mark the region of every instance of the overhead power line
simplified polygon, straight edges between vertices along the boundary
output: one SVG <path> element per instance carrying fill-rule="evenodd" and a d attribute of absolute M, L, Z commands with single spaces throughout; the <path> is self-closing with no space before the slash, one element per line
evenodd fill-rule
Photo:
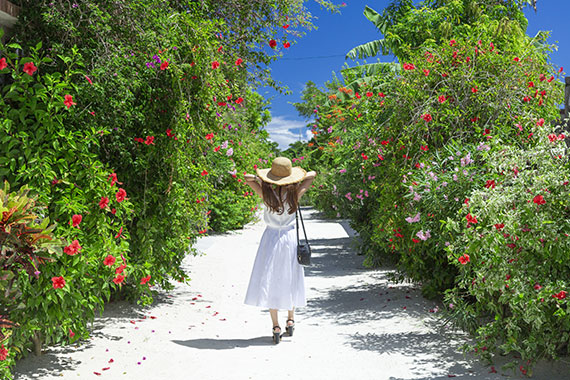
<path fill-rule="evenodd" d="M 345 57 L 345 54 L 336 54 L 338 55 L 319 56 L 306 57 L 288 58 L 281 58 L 279 59 L 280 61 L 285 60 L 301 60 L 320 59 L 332 58 L 341 57 Z"/>

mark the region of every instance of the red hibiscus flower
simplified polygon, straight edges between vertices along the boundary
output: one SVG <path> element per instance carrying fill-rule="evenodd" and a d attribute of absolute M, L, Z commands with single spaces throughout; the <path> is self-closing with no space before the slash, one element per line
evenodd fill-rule
<path fill-rule="evenodd" d="M 126 267 L 126 266 L 127 265 L 124 264 L 120 265 L 117 269 L 116 267 L 115 272 L 117 275 L 122 273 L 123 271 Z"/>
<path fill-rule="evenodd" d="M 382 92 L 381 92 L 377 95 L 380 97 L 384 98 L 385 96 L 386 95 Z"/>
<path fill-rule="evenodd" d="M 63 288 L 65 285 L 65 279 L 61 276 L 57 277 L 52 277 L 52 285 L 54 289 Z"/>
<path fill-rule="evenodd" d="M 536 124 L 537 126 L 541 126 L 542 128 L 543 124 L 544 126 L 545 120 L 542 118 L 538 120 Z"/>
<path fill-rule="evenodd" d="M 169 62 L 168 61 L 164 61 L 164 63 L 163 61 L 160 67 L 161 70 L 166 70 L 168 68 L 169 64 Z"/>
<path fill-rule="evenodd" d="M 213 133 L 209 133 L 205 136 L 206 140 L 211 140 L 214 136 L 214 134 Z"/>
<path fill-rule="evenodd" d="M 428 150 L 428 146 L 426 145 L 424 146 L 420 146 L 420 149 L 423 151 L 427 152 Z"/>
<path fill-rule="evenodd" d="M 122 234 L 123 228 L 122 226 L 121 226 L 118 232 L 115 237 L 116 238 L 120 238 Z"/>
<path fill-rule="evenodd" d="M 476 87 L 472 87 L 471 91 L 473 92 L 471 93 L 477 93 L 478 92 L 478 88 Z"/>
<path fill-rule="evenodd" d="M 285 30 L 286 29 L 289 28 L 289 24 L 286 24 L 282 26 Z"/>
<path fill-rule="evenodd" d="M 458 258 L 458 260 L 462 265 L 466 265 L 469 261 L 470 263 L 470 258 L 468 254 L 464 254 L 464 255 Z"/>
<path fill-rule="evenodd" d="M 204 176 L 208 175 L 208 172 L 205 170 L 204 169 L 201 173 L 202 176 Z"/>
<path fill-rule="evenodd" d="M 108 181 L 110 178 L 111 182 L 111 186 L 114 186 L 115 183 L 123 184 L 119 182 L 118 183 L 117 174 L 115 173 L 111 173 L 108 177 Z"/>
<path fill-rule="evenodd" d="M 238 100 L 237 98 L 235 102 L 236 104 L 240 104 L 245 100 L 241 97 L 238 97 Z"/>
<path fill-rule="evenodd" d="M 474 216 L 469 213 L 469 214 L 466 215 L 466 218 L 468 222 L 468 226 L 471 223 L 475 224 L 479 223 L 478 222 L 476 218 L 476 216 Z"/>
<path fill-rule="evenodd" d="M 7 359 L 9 352 L 4 346 L 3 343 L 0 347 L 0 361 L 3 361 Z"/>
<path fill-rule="evenodd" d="M 456 40 L 452 39 L 453 40 L 450 40 L 449 44 L 450 46 L 454 46 L 456 44 Z"/>
<path fill-rule="evenodd" d="M 285 42 L 283 45 L 284 48 L 289 48 L 291 46 L 289 42 Z"/>
<path fill-rule="evenodd" d="M 104 209 L 109 203 L 109 199 L 106 197 L 102 197 L 99 203 L 99 207 L 102 209 Z"/>
<path fill-rule="evenodd" d="M 273 49 L 277 46 L 277 42 L 273 39 L 272 38 L 269 42 L 269 46 Z"/>
<path fill-rule="evenodd" d="M 238 66 L 240 66 L 243 62 L 244 61 L 240 58 L 239 58 L 235 61 L 235 65 Z"/>
<path fill-rule="evenodd" d="M 494 224 L 494 227 L 498 230 L 502 230 L 504 228 L 504 224 L 502 223 L 496 223 L 498 224 Z"/>
<path fill-rule="evenodd" d="M 215 61 L 214 60 L 211 64 L 212 69 L 216 69 L 220 66 L 219 62 Z"/>
<path fill-rule="evenodd" d="M 74 240 L 71 244 L 65 247 L 64 248 L 64 253 L 66 253 L 68 255 L 72 256 L 78 253 L 82 248 L 79 244 L 78 240 Z"/>
<path fill-rule="evenodd" d="M 403 66 L 404 70 L 414 70 L 415 68 L 416 67 L 412 64 L 408 63 L 404 63 Z"/>
<path fill-rule="evenodd" d="M 441 103 L 444 103 L 446 101 L 447 97 L 445 95 L 441 95 L 438 97 L 438 101 Z"/>
<path fill-rule="evenodd" d="M 70 106 L 76 105 L 75 101 L 74 103 L 73 100 L 73 96 L 68 94 L 64 96 L 64 104 L 68 109 L 72 107 Z"/>
<path fill-rule="evenodd" d="M 568 293 L 565 291 L 559 291 L 561 292 L 552 295 L 552 297 L 557 298 L 559 300 L 565 299 L 566 298 Z"/>
<path fill-rule="evenodd" d="M 369 159 L 368 158 L 368 156 L 363 153 L 361 153 L 361 157 L 365 160 Z"/>
<path fill-rule="evenodd" d="M 368 91 L 365 95 L 368 97 L 372 97 L 374 94 L 372 92 Z"/>
<path fill-rule="evenodd" d="M 535 86 L 534 82 L 533 81 L 529 81 L 531 82 L 528 82 L 528 88 L 531 88 Z"/>
<path fill-rule="evenodd" d="M 5 69 L 8 65 L 7 64 L 6 58 L 1 58 L 0 61 L 0 71 Z"/>
<path fill-rule="evenodd" d="M 426 69 L 423 70 L 425 76 L 428 76 L 430 72 L 430 70 Z"/>
<path fill-rule="evenodd" d="M 76 335 L 70 328 L 69 331 L 69 337 L 72 338 Z"/>
<path fill-rule="evenodd" d="M 487 180 L 485 186 L 486 188 L 490 188 L 494 189 L 496 185 L 494 180 Z"/>
<path fill-rule="evenodd" d="M 124 279 L 124 276 L 122 275 L 117 275 L 113 280 L 113 281 L 115 284 L 119 284 L 123 283 Z"/>
<path fill-rule="evenodd" d="M 116 194 L 116 198 L 117 202 L 121 203 L 126 197 L 127 196 L 126 192 L 123 188 L 119 188 Z"/>
<path fill-rule="evenodd" d="M 542 286 L 538 284 L 535 284 L 534 287 L 535 290 L 539 290 L 542 289 Z"/>
<path fill-rule="evenodd" d="M 385 146 L 389 144 L 389 141 L 384 140 L 380 142 L 382 143 L 381 144 Z"/>
<path fill-rule="evenodd" d="M 421 116 L 424 121 L 428 122 L 432 121 L 432 117 L 431 114 L 425 114 Z"/>
<path fill-rule="evenodd" d="M 218 152 L 219 151 L 221 147 L 219 146 L 218 146 L 214 148 L 214 152 Z"/>
<path fill-rule="evenodd" d="M 116 258 L 114 256 L 110 255 L 109 255 L 104 259 L 103 264 L 106 266 L 110 267 L 114 265 L 116 261 Z"/>
<path fill-rule="evenodd" d="M 513 60 L 516 62 L 519 62 L 520 60 L 520 58 L 519 57 L 515 57 Z"/>
<path fill-rule="evenodd" d="M 149 282 L 151 278 L 151 275 L 148 275 L 148 276 L 141 278 L 140 284 L 143 285 Z"/>
<path fill-rule="evenodd" d="M 563 67 L 560 67 L 558 72 L 561 73 L 563 71 Z"/>
<path fill-rule="evenodd" d="M 546 203 L 542 195 L 537 195 L 533 198 L 533 202 L 538 205 L 541 205 Z"/>
<path fill-rule="evenodd" d="M 29 63 L 25 63 L 24 66 L 23 71 L 29 75 L 31 76 L 37 71 L 37 67 L 35 66 L 33 62 L 27 62 Z"/>
<path fill-rule="evenodd" d="M 78 214 L 74 214 L 72 217 L 72 226 L 74 227 L 78 227 L 82 220 L 82 215 Z"/>
<path fill-rule="evenodd" d="M 150 144 L 154 145 L 154 136 L 147 136 L 146 139 L 145 144 L 148 145 L 152 145 Z"/>

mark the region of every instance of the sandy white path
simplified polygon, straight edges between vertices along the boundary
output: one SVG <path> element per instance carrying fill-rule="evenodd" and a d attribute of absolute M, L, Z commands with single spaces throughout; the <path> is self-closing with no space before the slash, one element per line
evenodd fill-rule
<path fill-rule="evenodd" d="M 409 284 L 392 284 L 387 281 L 388 270 L 371 270 L 361 267 L 363 257 L 354 254 L 350 229 L 343 223 L 318 219 L 316 213 L 306 210 L 306 225 L 314 252 L 313 265 L 306 270 L 308 306 L 297 312 L 297 326 L 293 337 L 285 337 L 280 345 L 273 345 L 270 338 L 271 322 L 267 311 L 242 304 L 257 247 L 264 228 L 263 222 L 251 224 L 239 232 L 202 238 L 196 246 L 204 255 L 186 258 L 184 264 L 191 274 L 191 286 L 178 284 L 173 292 L 161 295 L 153 306 L 142 309 L 124 302 L 108 305 L 103 317 L 95 320 L 93 338 L 75 347 L 52 347 L 40 359 L 32 356 L 18 363 L 16 379 L 151 379 L 155 380 L 310 379 L 346 380 L 391 379 L 445 379 L 449 378 L 488 379 L 522 378 L 510 372 L 502 373 L 497 364 L 495 373 L 471 356 L 464 357 L 459 348 L 468 340 L 463 334 L 438 328 L 437 313 L 428 312 L 438 304 L 422 298 L 418 289 Z M 534 378 L 547 380 L 570 379 L 570 365 L 566 362 L 538 364 Z M 279 314 L 284 325 L 286 312 Z"/>

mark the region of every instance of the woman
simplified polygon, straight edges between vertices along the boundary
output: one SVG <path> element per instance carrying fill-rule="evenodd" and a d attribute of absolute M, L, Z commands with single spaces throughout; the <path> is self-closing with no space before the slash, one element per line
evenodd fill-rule
<path fill-rule="evenodd" d="M 273 339 L 276 344 L 280 342 L 281 330 L 278 320 L 278 309 L 288 309 L 288 318 L 286 324 L 287 333 L 292 337 L 294 328 L 294 308 L 306 305 L 304 282 L 304 269 L 297 261 L 296 253 L 297 247 L 296 228 L 296 212 L 299 206 L 299 200 L 311 185 L 316 175 L 314 171 L 308 173 L 300 167 L 292 167 L 291 161 L 284 157 L 277 157 L 273 161 L 270 169 L 257 169 L 257 176 L 246 174 L 245 178 L 246 182 L 263 200 L 265 204 L 264 217 L 267 226 L 264 232 L 257 252 L 245 300 L 246 304 L 269 308 L 273 326 Z"/>

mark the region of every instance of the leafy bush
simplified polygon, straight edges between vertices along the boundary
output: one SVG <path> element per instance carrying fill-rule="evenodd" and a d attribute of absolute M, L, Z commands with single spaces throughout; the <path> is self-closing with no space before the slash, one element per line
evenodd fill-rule
<path fill-rule="evenodd" d="M 535 147 L 523 149 L 501 145 L 502 149 L 494 152 L 488 160 L 487 172 L 480 180 L 493 184 L 471 191 L 468 202 L 462 205 L 459 218 L 449 219 L 445 226 L 453 238 L 447 249 L 450 260 L 460 272 L 456 287 L 446 292 L 446 304 L 453 306 L 451 312 L 458 324 L 477 334 L 476 351 L 489 358 L 497 348 L 504 352 L 519 352 L 524 361 L 530 363 L 543 358 L 556 358 L 570 353 L 570 305 L 567 296 L 570 291 L 570 253 L 570 227 L 569 220 L 570 170 L 564 136 L 545 127 L 534 128 L 534 137 L 540 141 Z"/>

